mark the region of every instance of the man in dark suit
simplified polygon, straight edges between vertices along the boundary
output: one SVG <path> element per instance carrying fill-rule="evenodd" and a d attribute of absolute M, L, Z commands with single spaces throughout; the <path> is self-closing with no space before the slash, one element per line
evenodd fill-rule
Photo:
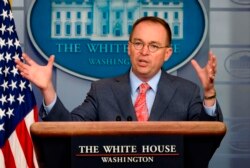
<path fill-rule="evenodd" d="M 216 93 L 214 85 L 214 81 L 216 70 L 216 58 L 210 51 L 207 65 L 202 69 L 195 60 L 192 60 L 192 64 L 197 72 L 203 87 L 204 100 L 200 99 L 200 92 L 198 86 L 189 81 L 168 74 L 161 70 L 163 63 L 168 60 L 172 53 L 171 42 L 171 32 L 169 26 L 164 20 L 154 17 L 145 17 L 140 19 L 135 23 L 131 33 L 128 45 L 128 54 L 130 58 L 132 66 L 130 72 L 120 77 L 109 79 L 104 79 L 93 83 L 89 92 L 84 102 L 78 107 L 70 113 L 67 112 L 60 100 L 56 95 L 52 82 L 52 68 L 54 60 L 53 56 L 50 58 L 47 66 L 39 66 L 25 54 L 23 56 L 26 62 L 26 65 L 17 59 L 17 66 L 23 76 L 39 87 L 44 97 L 44 106 L 41 110 L 41 115 L 44 120 L 70 120 L 99 121 L 130 120 L 137 120 L 133 105 L 134 105 L 140 83 L 147 82 L 150 86 L 147 97 L 147 103 L 149 115 L 148 121 L 156 120 L 169 121 L 212 120 L 222 120 L 222 115 L 216 97 Z"/>
<path fill-rule="evenodd" d="M 51 80 L 52 76 L 52 68 L 54 61 L 54 56 L 50 57 L 47 66 L 41 66 L 37 64 L 24 53 L 23 57 L 26 61 L 26 65 L 19 60 L 16 61 L 17 67 L 23 76 L 39 87 L 44 97 L 44 102 L 40 112 L 41 117 L 46 121 L 95 121 L 138 120 L 134 107 L 138 93 L 138 88 L 141 83 L 146 83 L 150 86 L 146 94 L 146 101 L 148 117 L 146 120 L 151 121 L 222 121 L 222 114 L 218 103 L 216 100 L 216 93 L 214 85 L 214 80 L 216 72 L 216 68 L 217 64 L 215 55 L 210 52 L 208 61 L 206 66 L 202 69 L 195 60 L 190 61 L 197 72 L 203 88 L 203 99 L 201 99 L 199 87 L 195 84 L 187 80 L 168 74 L 161 69 L 164 62 L 168 60 L 172 53 L 171 42 L 171 32 L 168 24 L 162 19 L 155 17 L 145 17 L 136 21 L 131 32 L 128 47 L 128 53 L 132 65 L 130 71 L 125 75 L 109 79 L 103 79 L 92 83 L 91 88 L 86 98 L 82 104 L 69 113 L 57 96 Z"/>

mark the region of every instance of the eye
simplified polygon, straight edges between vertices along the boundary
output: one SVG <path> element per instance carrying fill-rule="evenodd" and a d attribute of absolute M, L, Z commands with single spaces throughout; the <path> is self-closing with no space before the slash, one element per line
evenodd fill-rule
<path fill-rule="evenodd" d="M 160 47 L 158 45 L 154 44 L 150 44 L 150 46 L 149 44 L 150 48 L 154 49 L 158 49 Z"/>
<path fill-rule="evenodd" d="M 143 45 L 143 43 L 138 41 L 137 41 L 133 43 L 135 44 L 133 45 L 139 46 Z"/>

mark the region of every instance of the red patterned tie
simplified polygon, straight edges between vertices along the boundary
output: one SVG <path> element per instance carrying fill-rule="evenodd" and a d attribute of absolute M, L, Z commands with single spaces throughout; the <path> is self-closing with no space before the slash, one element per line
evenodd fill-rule
<path fill-rule="evenodd" d="M 139 88 L 139 93 L 136 99 L 134 106 L 136 114 L 138 121 L 147 121 L 149 116 L 148 109 L 146 103 L 146 93 L 150 87 L 147 83 L 142 83 Z"/>

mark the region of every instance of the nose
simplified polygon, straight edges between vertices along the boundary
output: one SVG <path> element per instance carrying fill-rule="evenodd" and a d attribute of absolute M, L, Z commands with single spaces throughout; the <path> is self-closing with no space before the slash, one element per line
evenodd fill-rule
<path fill-rule="evenodd" d="M 141 48 L 141 52 L 144 56 L 145 55 L 149 54 L 149 49 L 148 45 L 144 45 L 142 49 Z"/>

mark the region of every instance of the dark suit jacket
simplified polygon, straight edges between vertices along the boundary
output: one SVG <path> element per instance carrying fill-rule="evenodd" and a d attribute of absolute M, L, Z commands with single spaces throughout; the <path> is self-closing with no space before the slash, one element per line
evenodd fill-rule
<path fill-rule="evenodd" d="M 49 121 L 99 121 L 115 121 L 118 117 L 122 120 L 137 120 L 131 99 L 131 90 L 129 76 L 130 75 L 126 74 L 117 78 L 105 79 L 92 83 L 91 88 L 84 102 L 70 113 L 66 109 L 58 97 L 56 103 L 49 114 L 44 120 Z M 162 72 L 157 91 L 150 115 L 149 121 L 188 121 L 203 120 L 207 121 L 218 120 L 222 121 L 222 115 L 218 102 L 216 107 L 217 117 L 209 117 L 204 110 L 203 106 L 203 102 L 200 96 L 200 90 L 197 85 L 187 80 Z M 40 112 L 44 112 L 43 107 Z"/>
<path fill-rule="evenodd" d="M 137 120 L 131 99 L 131 89 L 129 77 L 129 73 L 116 78 L 100 80 L 92 83 L 91 88 L 86 98 L 82 104 L 74 109 L 70 114 L 58 98 L 55 105 L 47 116 L 42 120 L 49 121 L 114 121 L 118 119 L 123 121 L 132 120 Z M 187 80 L 162 72 L 153 106 L 150 114 L 149 121 L 195 121 L 199 120 L 204 121 L 222 121 L 222 115 L 218 102 L 216 108 L 217 117 L 208 116 L 205 111 L 203 106 L 203 102 L 200 96 L 200 90 L 197 85 Z M 209 161 L 220 143 L 222 138 L 217 139 L 214 137 L 207 138 L 191 137 L 185 137 L 184 141 L 185 161 L 184 159 L 185 168 L 204 168 L 208 166 Z M 66 148 L 63 141 L 60 148 L 58 140 L 54 140 L 57 145 L 53 145 L 53 143 L 47 142 L 43 144 L 47 147 L 42 147 L 46 154 L 44 159 L 48 164 L 44 167 L 58 167 L 61 162 L 63 166 L 64 164 L 62 160 L 66 161 L 69 156 L 59 156 L 58 153 L 70 153 L 70 147 L 67 148 L 68 152 L 61 151 Z M 52 151 L 53 148 L 57 148 L 55 155 Z M 44 113 L 44 109 L 42 107 L 39 113 Z M 70 165 L 70 163 L 66 163 L 66 167 Z M 61 160 L 59 162 L 55 162 L 55 160 Z"/>

